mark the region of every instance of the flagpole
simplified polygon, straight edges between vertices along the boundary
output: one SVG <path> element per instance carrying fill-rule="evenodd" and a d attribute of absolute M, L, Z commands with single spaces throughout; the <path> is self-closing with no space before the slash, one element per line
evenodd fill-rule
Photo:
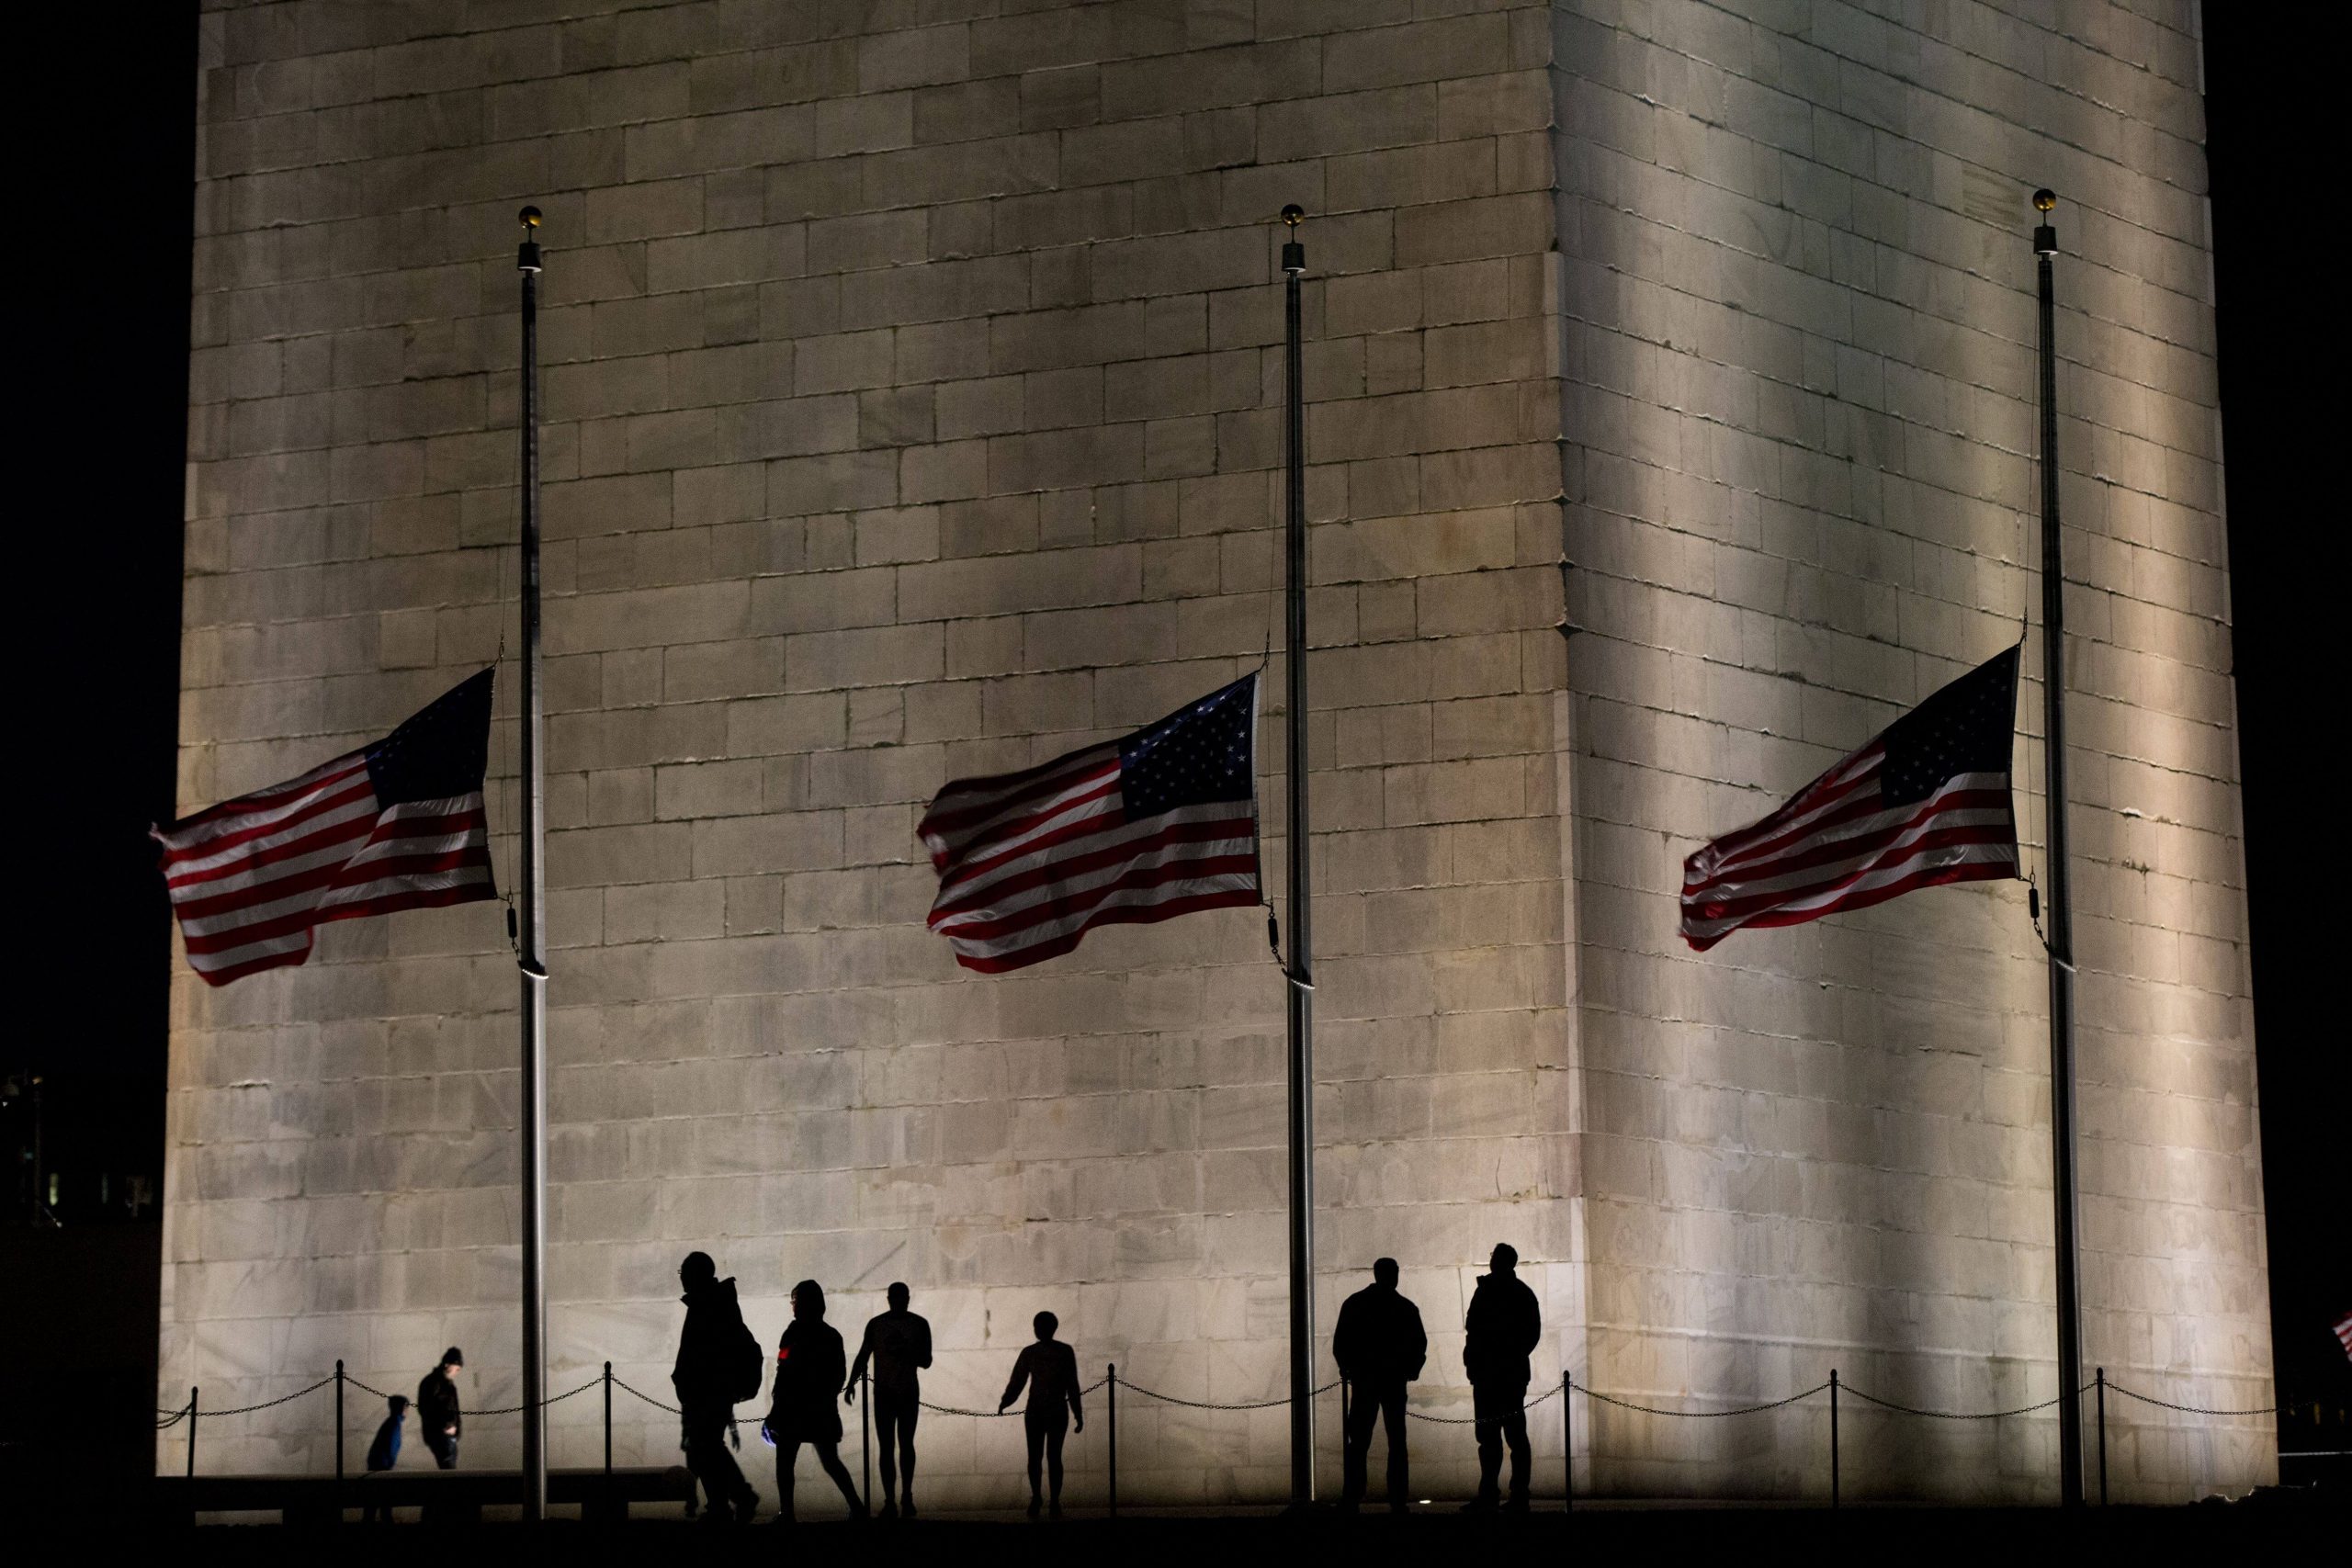
<path fill-rule="evenodd" d="M 2058 249 L 2054 227 L 2047 219 L 2057 198 L 2046 189 L 2036 192 L 2032 203 L 2044 219 L 2032 236 L 2038 269 L 2042 611 L 2043 615 L 2048 909 L 2046 942 L 2049 962 L 2053 1201 L 2062 1506 L 2077 1508 L 2084 1502 L 2076 1179 L 2075 1120 L 2074 998 L 2064 702 L 2065 672 L 2054 342 L 2053 259 Z"/>
<path fill-rule="evenodd" d="M 519 1137 L 521 1147 L 522 1400 L 524 1509 L 526 1520 L 544 1519 L 547 1501 L 544 1386 L 546 1313 L 545 1284 L 545 1223 L 547 1204 L 544 873 L 541 655 L 537 322 L 537 283 L 543 258 L 535 236 L 542 214 L 533 206 L 519 213 L 525 234 L 518 250 L 521 342 L 520 463 L 522 710 L 520 730 L 520 912 L 517 950 L 520 976 L 520 1052 Z"/>
<path fill-rule="evenodd" d="M 1286 964 L 1288 1100 L 1289 1357 L 1292 1506 L 1304 1507 L 1314 1501 L 1313 1303 L 1312 906 L 1308 802 L 1307 647 L 1306 604 L 1306 526 L 1304 491 L 1301 286 L 1306 265 L 1303 243 L 1295 237 L 1305 211 L 1293 204 L 1281 213 L 1291 232 L 1282 251 L 1285 320 L 1285 480 L 1287 803 L 1289 942 Z"/>

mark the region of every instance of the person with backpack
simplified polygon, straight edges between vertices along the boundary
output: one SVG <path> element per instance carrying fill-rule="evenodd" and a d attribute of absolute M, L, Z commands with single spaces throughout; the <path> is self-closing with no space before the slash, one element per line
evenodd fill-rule
<path fill-rule="evenodd" d="M 803 1443 L 814 1447 L 820 1467 L 840 1490 L 853 1519 L 865 1519 L 868 1513 L 838 1452 L 843 1428 L 833 1395 L 847 1382 L 847 1360 L 842 1336 L 825 1322 L 825 1298 L 816 1280 L 803 1280 L 790 1292 L 793 1319 L 779 1341 L 771 1410 L 763 1427 L 763 1436 L 775 1446 L 778 1492 L 777 1526 L 794 1522 L 794 1470 Z"/>
<path fill-rule="evenodd" d="M 718 1280 L 714 1259 L 697 1250 L 683 1260 L 679 1271 L 686 1314 L 672 1378 L 681 1409 L 684 1443 L 690 1471 L 702 1484 L 710 1502 L 704 1521 L 715 1524 L 747 1523 L 757 1510 L 758 1497 L 727 1448 L 730 1440 L 740 1449 L 733 1420 L 734 1404 L 757 1396 L 762 1380 L 762 1357 L 758 1342 L 742 1321 L 734 1279 Z"/>
<path fill-rule="evenodd" d="M 401 1448 L 404 1419 L 410 1402 L 405 1396 L 395 1394 L 387 1397 L 389 1414 L 378 1429 L 366 1457 L 365 1467 L 368 1474 L 389 1472 L 396 1467 Z M 391 1508 L 387 1505 L 369 1500 L 363 1506 L 363 1523 L 392 1523 Z"/>

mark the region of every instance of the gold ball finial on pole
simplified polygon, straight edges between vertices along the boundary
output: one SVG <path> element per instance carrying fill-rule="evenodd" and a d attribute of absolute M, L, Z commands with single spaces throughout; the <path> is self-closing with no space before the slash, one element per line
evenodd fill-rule
<path fill-rule="evenodd" d="M 2032 195 L 2032 204 L 2044 220 L 2033 231 L 2033 247 L 2036 254 L 2046 257 L 2054 255 L 2058 248 L 2054 226 L 2048 220 L 2057 199 L 2053 192 L 2047 188 L 2041 188 Z"/>
<path fill-rule="evenodd" d="M 1302 223 L 1306 216 L 1304 209 L 1294 202 L 1284 206 L 1281 212 L 1282 220 L 1288 226 L 1295 230 Z"/>
<path fill-rule="evenodd" d="M 542 219 L 541 210 L 535 206 L 526 206 L 519 211 L 518 220 L 526 230 L 536 229 L 540 225 Z"/>
<path fill-rule="evenodd" d="M 2032 204 L 2038 211 L 2046 214 L 2053 209 L 2057 199 L 2053 192 L 2046 188 L 2036 190 L 2032 197 Z"/>
<path fill-rule="evenodd" d="M 518 220 L 522 226 L 523 235 L 517 253 L 517 269 L 523 273 L 535 275 L 542 270 L 542 252 L 536 236 L 542 219 L 540 209 L 534 206 L 525 206 L 518 214 Z"/>

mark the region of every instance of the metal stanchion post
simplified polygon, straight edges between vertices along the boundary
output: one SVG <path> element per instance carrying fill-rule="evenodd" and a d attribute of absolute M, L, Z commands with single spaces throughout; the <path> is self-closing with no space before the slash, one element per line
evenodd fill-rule
<path fill-rule="evenodd" d="M 612 1363 L 608 1359 L 604 1363 L 603 1384 L 604 1469 L 608 1493 L 612 1468 L 612 1390 L 613 1386 Z"/>
<path fill-rule="evenodd" d="M 1839 1425 L 1839 1373 L 1834 1367 L 1829 1379 L 1830 1408 L 1830 1445 L 1832 1510 L 1841 1506 L 1840 1485 Z"/>
<path fill-rule="evenodd" d="M 2103 1507 L 2109 1503 L 2106 1412 L 2106 1382 L 2103 1365 L 2096 1371 L 2099 1502 Z"/>
<path fill-rule="evenodd" d="M 345 1461 L 345 1361 L 337 1358 L 334 1370 L 335 1410 L 335 1478 L 339 1485 L 344 1481 Z M 341 1514 L 341 1495 L 338 1488 L 335 1511 L 338 1521 Z"/>
<path fill-rule="evenodd" d="M 1115 1518 L 1118 1509 L 1118 1479 L 1117 1465 L 1118 1445 L 1117 1394 L 1118 1382 L 1115 1362 L 1108 1367 L 1106 1394 L 1107 1414 L 1106 1420 L 1109 1514 Z"/>
<path fill-rule="evenodd" d="M 191 1385 L 188 1407 L 188 1431 L 186 1454 L 186 1476 L 193 1478 L 195 1461 L 198 1400 L 198 1387 Z"/>
<path fill-rule="evenodd" d="M 862 1495 L 871 1509 L 871 1426 L 869 1395 L 871 1371 L 860 1374 L 860 1403 L 862 1464 Z"/>
<path fill-rule="evenodd" d="M 1565 1510 L 1573 1510 L 1573 1469 L 1572 1374 L 1564 1371 L 1562 1386 L 1564 1450 L 1563 1465 Z"/>

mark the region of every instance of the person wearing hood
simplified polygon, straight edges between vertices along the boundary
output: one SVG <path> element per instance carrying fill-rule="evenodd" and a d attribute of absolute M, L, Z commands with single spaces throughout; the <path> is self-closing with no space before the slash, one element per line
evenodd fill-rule
<path fill-rule="evenodd" d="M 1465 1319 L 1464 1369 L 1473 1386 L 1475 1427 L 1481 1478 L 1475 1510 L 1492 1510 L 1500 1499 L 1498 1485 L 1503 1445 L 1508 1442 L 1511 1458 L 1510 1507 L 1517 1512 L 1528 1508 L 1532 1458 L 1524 1411 L 1525 1396 L 1532 1376 L 1530 1354 L 1541 1339 L 1541 1314 L 1535 1293 L 1516 1275 L 1517 1254 L 1510 1244 L 1498 1244 L 1491 1254 L 1489 1273 L 1477 1280 Z"/>
<path fill-rule="evenodd" d="M 391 1471 L 396 1467 L 402 1446 L 402 1428 L 410 1402 L 404 1395 L 388 1395 L 388 1415 L 378 1429 L 365 1460 L 365 1469 L 370 1475 Z M 389 1506 L 371 1500 L 363 1506 L 363 1523 L 392 1523 L 391 1510 Z"/>
<path fill-rule="evenodd" d="M 435 1368 L 420 1382 L 415 1401 L 423 1439 L 434 1455 L 437 1468 L 447 1471 L 456 1469 L 462 1423 L 459 1397 L 454 1378 L 464 1363 L 461 1348 L 453 1346 L 447 1348 Z"/>
<path fill-rule="evenodd" d="M 729 1439 L 741 1446 L 732 1423 L 739 1391 L 741 1347 L 749 1342 L 755 1382 L 758 1347 L 742 1320 L 734 1279 L 718 1280 L 715 1262 L 708 1255 L 695 1250 L 682 1262 L 679 1271 L 686 1314 L 671 1379 L 681 1408 L 683 1439 L 690 1471 L 702 1484 L 710 1503 L 704 1518 L 709 1523 L 749 1522 L 759 1502 L 728 1448 Z"/>
<path fill-rule="evenodd" d="M 793 1320 L 779 1340 L 770 1413 L 763 1431 L 775 1447 L 779 1495 L 775 1523 L 786 1526 L 794 1520 L 794 1470 L 801 1445 L 813 1446 L 822 1471 L 837 1486 L 853 1518 L 863 1519 L 868 1513 L 838 1451 L 843 1430 L 834 1394 L 847 1383 L 847 1359 L 842 1335 L 825 1322 L 825 1298 L 816 1280 L 803 1280 L 791 1292 Z"/>

